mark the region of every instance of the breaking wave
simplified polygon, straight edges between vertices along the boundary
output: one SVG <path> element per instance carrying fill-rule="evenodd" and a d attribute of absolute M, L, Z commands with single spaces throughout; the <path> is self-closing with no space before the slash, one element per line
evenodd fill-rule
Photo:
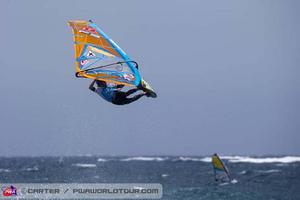
<path fill-rule="evenodd" d="M 12 171 L 8 169 L 1 169 L 0 167 L 0 174 L 2 172 L 6 172 L 7 173 Z"/>
<path fill-rule="evenodd" d="M 179 160 L 180 161 L 202 161 L 202 159 L 201 158 L 191 157 L 180 157 L 177 159 L 174 160 L 177 161 Z"/>
<path fill-rule="evenodd" d="M 232 182 L 230 183 L 235 184 L 239 182 L 235 179 L 234 179 L 230 181 Z"/>
<path fill-rule="evenodd" d="M 157 157 L 129 157 L 131 158 L 126 158 L 120 160 L 122 161 L 163 161 L 167 160 L 167 158 Z"/>
<path fill-rule="evenodd" d="M 238 173 L 242 175 L 243 175 L 247 173 L 247 171 L 245 170 L 242 171 Z"/>
<path fill-rule="evenodd" d="M 92 164 L 80 163 L 75 163 L 77 164 L 72 164 L 72 166 L 74 166 L 82 168 L 95 168 L 96 166 L 96 164 Z"/>
<path fill-rule="evenodd" d="M 23 171 L 30 171 L 30 172 L 34 171 L 38 171 L 39 170 L 38 166 L 36 166 L 32 167 L 24 168 Z"/>
<path fill-rule="evenodd" d="M 230 163 L 231 162 L 235 163 L 240 162 L 258 163 L 285 163 L 300 162 L 300 157 L 292 156 L 279 157 L 275 157 L 257 158 L 246 157 L 234 156 L 233 157 L 227 156 L 226 158 L 226 156 L 222 159 L 228 159 Z"/>
<path fill-rule="evenodd" d="M 107 160 L 108 159 L 98 158 L 97 161 L 100 162 L 106 162 Z"/>
<path fill-rule="evenodd" d="M 224 160 L 228 160 L 228 162 L 235 163 L 240 163 L 244 162 L 249 163 L 287 163 L 300 162 L 300 157 L 298 156 L 293 156 L 275 157 L 266 157 L 264 158 L 260 157 L 254 158 L 256 157 L 240 156 L 220 156 L 220 158 Z M 201 159 L 201 161 L 206 162 L 211 162 L 211 158 L 209 157 L 204 157 L 206 158 Z"/>
<path fill-rule="evenodd" d="M 263 173 L 276 173 L 281 172 L 281 170 L 275 169 L 272 169 L 268 170 L 258 170 L 258 172 Z"/>

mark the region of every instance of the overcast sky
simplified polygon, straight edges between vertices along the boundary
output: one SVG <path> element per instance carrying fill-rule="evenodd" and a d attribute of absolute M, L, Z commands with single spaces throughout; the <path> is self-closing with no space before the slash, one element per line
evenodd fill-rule
<path fill-rule="evenodd" d="M 83 155 L 87 154 L 108 155 L 204 155 L 216 152 L 223 154 L 300 154 L 300 37 L 299 15 L 300 1 L 284 0 L 250 0 L 204 1 L 194 0 L 142 1 L 138 0 L 118 1 L 78 1 L 0 0 L 0 66 L 0 152 L 0 156 L 25 155 Z M 158 99 L 144 98 L 130 105 L 116 106 L 108 103 L 88 90 L 89 79 L 77 79 L 73 76 L 75 71 L 73 45 L 71 30 L 66 21 L 75 19 L 93 20 L 133 59 L 139 63 L 141 73 L 158 93 Z"/>

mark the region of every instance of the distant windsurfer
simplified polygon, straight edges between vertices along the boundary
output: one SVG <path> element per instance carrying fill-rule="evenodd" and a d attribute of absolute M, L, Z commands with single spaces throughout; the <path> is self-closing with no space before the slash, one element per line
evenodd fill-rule
<path fill-rule="evenodd" d="M 112 103 L 116 105 L 123 105 L 131 103 L 139 99 L 144 96 L 150 96 L 148 93 L 143 91 L 137 94 L 132 97 L 128 97 L 131 95 L 139 91 L 141 91 L 141 89 L 137 88 L 131 89 L 126 92 L 120 90 L 124 87 L 124 85 L 120 85 L 109 83 L 105 83 L 107 82 L 99 80 L 95 80 L 90 84 L 89 89 L 92 91 L 96 93 L 100 96 L 107 101 Z"/>
<path fill-rule="evenodd" d="M 220 158 L 215 152 L 212 156 L 212 162 L 214 173 L 215 181 L 218 182 L 220 182 L 219 181 L 224 183 L 225 182 L 230 182 L 231 180 L 230 174 L 229 174 L 228 170 Z"/>
<path fill-rule="evenodd" d="M 212 157 L 212 161 L 214 166 L 214 163 L 219 162 L 217 160 L 220 158 L 218 156 L 215 152 Z M 218 180 L 217 176 L 216 175 L 216 171 L 214 167 L 214 174 L 216 183 Z"/>

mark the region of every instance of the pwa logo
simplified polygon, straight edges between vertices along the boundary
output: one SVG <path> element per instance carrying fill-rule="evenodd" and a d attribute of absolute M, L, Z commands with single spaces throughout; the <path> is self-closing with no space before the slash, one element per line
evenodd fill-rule
<path fill-rule="evenodd" d="M 3 196 L 7 197 L 12 196 L 17 196 L 17 188 L 15 188 L 15 187 L 11 185 L 12 186 L 8 186 L 2 187 L 2 192 Z"/>

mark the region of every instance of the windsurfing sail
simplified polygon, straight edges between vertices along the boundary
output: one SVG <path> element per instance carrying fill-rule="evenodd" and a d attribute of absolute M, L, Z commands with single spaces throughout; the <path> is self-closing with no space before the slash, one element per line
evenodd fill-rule
<path fill-rule="evenodd" d="M 94 23 L 91 21 L 86 21 L 77 20 L 73 21 L 69 21 L 68 23 L 71 27 L 73 31 L 74 46 L 75 52 L 76 74 L 77 77 L 89 78 L 93 79 L 102 80 L 108 82 L 130 86 L 138 86 L 141 82 L 141 77 L 138 68 L 138 64 L 134 61 L 111 39 Z"/>
<path fill-rule="evenodd" d="M 226 167 L 222 161 L 217 154 L 214 154 L 212 157 L 212 162 L 214 173 L 215 181 L 226 182 L 230 182 L 231 179 L 229 173 L 228 169 Z"/>

